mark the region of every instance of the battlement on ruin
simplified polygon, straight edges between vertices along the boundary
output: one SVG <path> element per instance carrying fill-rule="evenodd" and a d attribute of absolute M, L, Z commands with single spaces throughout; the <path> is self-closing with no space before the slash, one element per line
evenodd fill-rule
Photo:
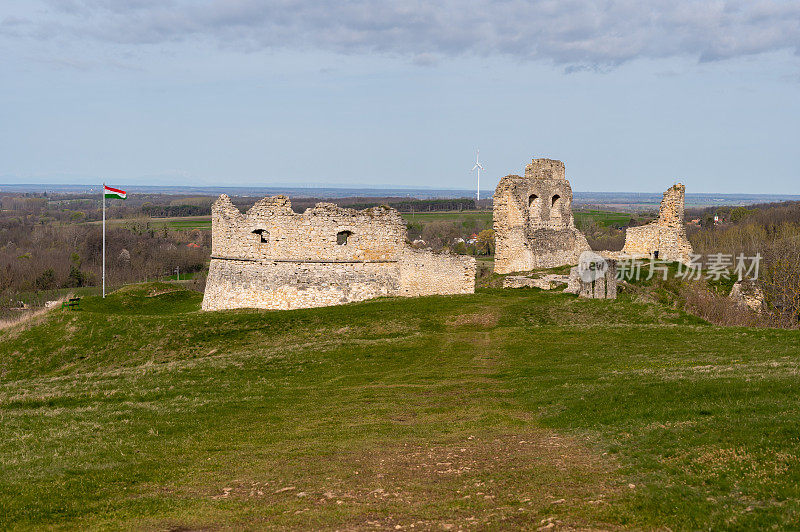
<path fill-rule="evenodd" d="M 405 244 L 406 224 L 398 212 L 393 209 L 379 207 L 360 211 L 340 207 L 331 203 L 319 203 L 302 213 L 292 212 L 290 199 L 282 195 L 261 199 L 243 215 L 233 204 L 228 196 L 223 194 L 212 206 L 212 256 L 257 260 L 379 261 L 394 260 Z"/>
<path fill-rule="evenodd" d="M 362 210 L 343 208 L 331 203 L 319 203 L 302 213 L 295 213 L 287 196 L 274 196 L 261 199 L 244 214 L 239 211 L 225 193 L 212 205 L 212 258 L 203 304 L 203 310 L 239 308 L 288 309 L 331 305 L 390 295 L 407 296 L 474 292 L 475 258 L 412 249 L 407 242 L 406 223 L 396 210 L 386 207 L 378 207 Z"/>
<path fill-rule="evenodd" d="M 534 159 L 525 167 L 525 179 L 551 179 L 566 180 L 565 171 L 565 166 L 562 161 L 543 158 L 539 159 Z"/>

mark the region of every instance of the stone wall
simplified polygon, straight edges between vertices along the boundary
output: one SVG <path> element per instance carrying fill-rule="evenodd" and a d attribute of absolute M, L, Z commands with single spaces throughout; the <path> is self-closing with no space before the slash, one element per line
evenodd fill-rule
<path fill-rule="evenodd" d="M 617 299 L 617 293 L 618 281 L 617 277 L 618 273 L 617 262 L 614 260 L 605 259 L 605 269 L 599 272 L 595 275 L 590 275 L 586 280 L 582 277 L 579 271 L 580 267 L 573 267 L 570 272 L 570 278 L 575 279 L 578 285 L 578 296 L 582 298 L 599 299 Z"/>
<path fill-rule="evenodd" d="M 476 262 L 473 258 L 412 250 L 406 241 L 406 223 L 396 210 L 387 208 L 375 208 L 358 211 L 322 202 L 300 214 L 294 213 L 286 196 L 265 197 L 243 215 L 224 193 L 212 206 L 212 257 L 202 308 L 206 310 L 242 308 L 289 309 L 334 305 L 384 296 L 409 296 L 474 292 Z"/>
<path fill-rule="evenodd" d="M 419 250 L 408 248 L 403 250 L 399 264 L 400 278 L 399 295 L 410 296 L 416 296 L 442 294 L 465 294 L 474 293 L 476 270 L 476 262 L 474 258 L 446 253 L 435 253 L 429 250 Z"/>
<path fill-rule="evenodd" d="M 688 264 L 693 251 L 686 235 L 684 220 L 684 207 L 685 185 L 678 183 L 664 192 L 660 207 L 658 220 L 645 226 L 627 228 L 626 233 L 626 239 L 625 244 L 619 257 L 646 258 L 657 258 L 661 260 L 676 261 Z"/>
<path fill-rule="evenodd" d="M 284 196 L 268 197 L 258 201 L 246 214 L 242 214 L 232 203 L 227 195 L 223 195 L 212 205 L 212 256 L 220 256 L 262 260 L 266 259 L 298 261 L 378 261 L 395 260 L 405 246 L 406 222 L 395 209 L 378 207 L 361 211 L 339 207 L 334 204 L 320 203 L 300 214 L 294 213 L 288 198 Z M 339 244 L 337 238 L 342 233 L 348 233 L 346 244 Z"/>
<path fill-rule="evenodd" d="M 509 175 L 502 178 L 494 193 L 494 227 L 496 242 L 494 272 L 502 274 L 577 263 L 581 253 L 590 249 L 586 238 L 575 228 L 571 207 L 573 197 L 571 187 L 565 176 L 564 162 L 548 159 L 535 159 L 525 168 L 525 176 Z"/>

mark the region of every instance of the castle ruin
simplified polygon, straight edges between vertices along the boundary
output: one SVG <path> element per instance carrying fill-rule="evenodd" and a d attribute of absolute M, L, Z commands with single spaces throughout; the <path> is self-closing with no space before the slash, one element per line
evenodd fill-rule
<path fill-rule="evenodd" d="M 534 159 L 525 167 L 525 176 L 507 175 L 500 180 L 494 195 L 493 223 L 496 241 L 494 272 L 501 274 L 576 264 L 582 252 L 591 250 L 585 237 L 575 226 L 571 208 L 573 197 L 571 187 L 565 176 L 564 162 L 548 159 Z"/>
<path fill-rule="evenodd" d="M 212 257 L 202 307 L 203 311 L 240 308 L 291 309 L 335 305 L 383 296 L 412 296 L 474 293 L 476 265 L 475 258 L 413 249 L 406 242 L 406 223 L 395 209 L 380 207 L 358 211 L 339 207 L 329 203 L 320 203 L 300 214 L 294 212 L 286 195 L 263 198 L 243 215 L 224 193 L 212 206 Z"/>
<path fill-rule="evenodd" d="M 643 226 L 627 228 L 625 243 L 619 256 L 634 258 L 648 258 L 681 262 L 688 265 L 693 251 L 687 237 L 684 222 L 684 209 L 685 187 L 682 183 L 678 183 L 664 192 L 660 206 L 658 219 L 654 222 Z"/>

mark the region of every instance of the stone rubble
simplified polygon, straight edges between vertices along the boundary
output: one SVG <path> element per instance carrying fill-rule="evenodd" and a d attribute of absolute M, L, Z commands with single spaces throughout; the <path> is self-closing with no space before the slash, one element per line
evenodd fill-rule
<path fill-rule="evenodd" d="M 540 277 L 533 277 L 514 275 L 506 276 L 503 280 L 503 288 L 539 288 L 543 290 L 553 290 L 561 287 L 565 287 L 564 291 L 568 291 L 571 280 L 570 275 L 551 274 L 547 274 Z"/>
<path fill-rule="evenodd" d="M 735 282 L 730 293 L 729 298 L 740 306 L 746 307 L 755 312 L 761 313 L 765 305 L 765 296 L 763 291 L 752 280 L 744 280 Z"/>

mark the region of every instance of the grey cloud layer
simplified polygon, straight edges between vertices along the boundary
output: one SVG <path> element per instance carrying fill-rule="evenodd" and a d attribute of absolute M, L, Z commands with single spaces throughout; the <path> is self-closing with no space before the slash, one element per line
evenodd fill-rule
<path fill-rule="evenodd" d="M 347 53 L 384 52 L 425 58 L 463 54 L 504 55 L 526 59 L 544 59 L 563 64 L 615 65 L 638 57 L 694 56 L 703 61 L 788 49 L 800 56 L 800 0 L 713 1 L 557 0 L 473 0 L 430 2 L 411 0 L 375 2 L 364 0 L 318 1 L 192 0 L 51 0 L 30 24 L 29 31 L 39 35 L 68 36 L 73 39 L 92 39 L 126 45 L 155 44 L 198 39 L 211 40 L 222 46 L 254 50 L 270 48 L 321 49 Z"/>

